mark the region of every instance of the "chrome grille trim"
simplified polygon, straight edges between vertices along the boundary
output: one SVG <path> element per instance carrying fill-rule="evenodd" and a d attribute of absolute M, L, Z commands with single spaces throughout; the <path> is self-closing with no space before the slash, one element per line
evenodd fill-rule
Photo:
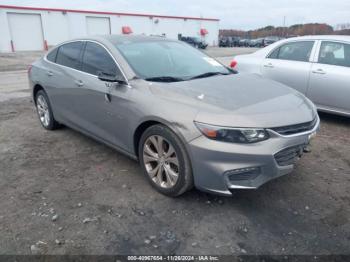
<path fill-rule="evenodd" d="M 281 135 L 285 136 L 292 135 L 309 131 L 313 129 L 316 126 L 317 122 L 317 117 L 312 120 L 312 121 L 304 123 L 293 125 L 279 127 L 269 128 L 269 129 L 274 131 Z"/>

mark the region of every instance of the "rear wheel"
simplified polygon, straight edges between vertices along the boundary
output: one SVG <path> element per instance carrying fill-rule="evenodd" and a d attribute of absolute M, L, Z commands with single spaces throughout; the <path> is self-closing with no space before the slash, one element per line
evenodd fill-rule
<path fill-rule="evenodd" d="M 59 124 L 54 118 L 51 106 L 47 95 L 44 90 L 39 90 L 41 91 L 38 91 L 35 97 L 35 101 L 37 112 L 40 122 L 45 129 L 49 130 L 53 130 L 59 128 Z"/>
<path fill-rule="evenodd" d="M 165 195 L 174 197 L 182 194 L 193 187 L 193 177 L 189 158 L 183 144 L 176 134 L 166 127 L 162 125 L 155 125 L 147 129 L 142 136 L 139 145 L 139 155 L 140 163 L 148 180 L 156 190 Z"/>

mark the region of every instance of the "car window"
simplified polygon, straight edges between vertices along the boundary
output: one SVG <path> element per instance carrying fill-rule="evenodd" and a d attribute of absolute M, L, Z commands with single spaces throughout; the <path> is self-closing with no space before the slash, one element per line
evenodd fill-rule
<path fill-rule="evenodd" d="M 318 63 L 333 65 L 343 66 L 350 67 L 350 44 L 347 44 L 336 42 L 323 41 L 321 45 L 318 61 Z"/>
<path fill-rule="evenodd" d="M 212 58 L 194 48 L 180 42 L 168 41 L 149 41 L 147 42 L 128 42 L 115 44 L 116 46 L 138 76 L 145 79 L 150 78 L 164 76 L 186 79 L 208 72 L 214 72 L 228 74 L 229 70 Z"/>
<path fill-rule="evenodd" d="M 82 71 L 98 76 L 99 72 L 103 72 L 112 75 L 116 75 L 120 73 L 120 72 L 116 64 L 110 54 L 101 45 L 91 42 L 87 42 L 83 56 Z"/>
<path fill-rule="evenodd" d="M 79 41 L 75 42 L 69 43 L 63 45 L 59 47 L 58 52 L 56 58 L 56 63 L 62 65 L 72 68 L 77 69 L 81 68 L 80 67 L 80 53 L 82 48 L 83 42 Z"/>
<path fill-rule="evenodd" d="M 58 48 L 53 49 L 55 50 L 49 51 L 51 52 L 47 54 L 47 59 L 52 62 L 56 62 L 56 58 L 58 50 Z"/>
<path fill-rule="evenodd" d="M 314 41 L 301 41 L 297 42 L 287 43 L 274 50 L 269 56 L 269 58 L 274 59 L 288 60 L 295 61 L 299 61 L 308 62 L 310 57 L 311 53 L 314 43 Z"/>
<path fill-rule="evenodd" d="M 275 59 L 279 58 L 278 57 L 278 55 L 280 48 L 276 48 L 269 56 L 268 58 Z"/>

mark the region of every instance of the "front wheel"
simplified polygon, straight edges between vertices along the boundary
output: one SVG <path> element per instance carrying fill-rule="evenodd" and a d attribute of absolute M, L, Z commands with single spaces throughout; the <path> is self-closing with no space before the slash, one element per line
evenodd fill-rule
<path fill-rule="evenodd" d="M 142 135 L 139 145 L 139 157 L 141 166 L 147 178 L 153 187 L 159 192 L 165 195 L 174 197 L 182 194 L 193 187 L 193 177 L 189 158 L 185 148 L 182 142 L 175 133 L 165 126 L 161 125 L 155 125 L 148 128 Z"/>

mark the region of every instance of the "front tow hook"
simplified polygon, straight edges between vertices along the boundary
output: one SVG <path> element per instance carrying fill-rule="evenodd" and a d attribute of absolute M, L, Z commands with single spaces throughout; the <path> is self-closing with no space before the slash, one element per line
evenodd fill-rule
<path fill-rule="evenodd" d="M 306 153 L 310 153 L 312 151 L 310 146 L 308 144 L 307 146 L 303 148 L 303 152 Z"/>

